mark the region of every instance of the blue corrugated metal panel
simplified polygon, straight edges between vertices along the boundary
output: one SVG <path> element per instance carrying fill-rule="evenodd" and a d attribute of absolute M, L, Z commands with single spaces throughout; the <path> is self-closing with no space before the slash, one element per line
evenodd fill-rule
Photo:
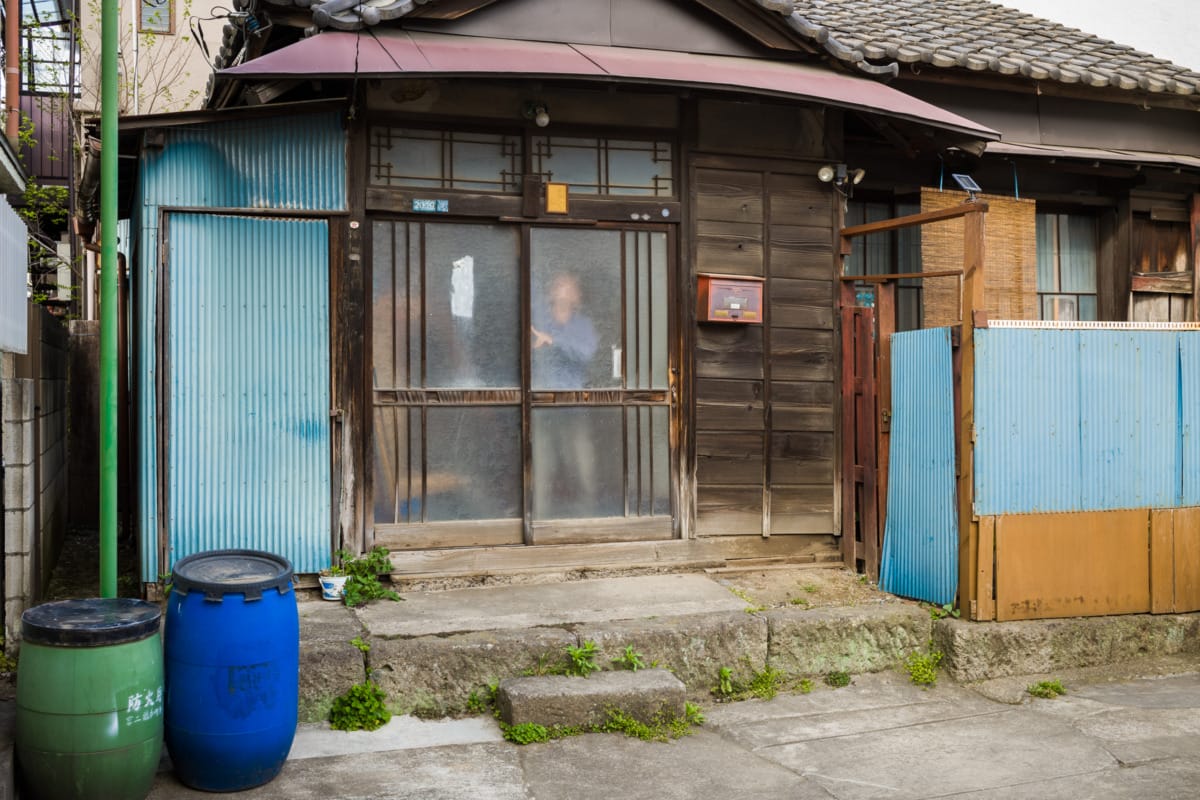
<path fill-rule="evenodd" d="M 958 567 L 958 546 L 954 443 L 954 404 L 950 334 L 948 327 L 899 333 L 892 337 L 892 418 L 887 512 L 880 586 L 887 592 L 939 604 L 953 603 L 957 587 Z"/>
<path fill-rule="evenodd" d="M 1079 342 L 1080 330 L 978 329 L 975 334 L 976 354 L 975 412 L 975 513 L 993 514 L 1079 510 L 1082 496 L 1079 440 Z"/>
<path fill-rule="evenodd" d="M 165 133 L 165 145 L 160 151 L 148 150 L 143 157 L 144 188 L 139 201 L 148 206 L 159 206 L 304 210 L 345 210 L 346 204 L 345 135 L 337 113 L 292 117 L 256 119 L 168 129 Z"/>
<path fill-rule="evenodd" d="M 1179 421 L 1178 396 L 1179 375 L 1178 336 L 1176 332 L 1091 330 L 1080 332 L 1080 404 L 1082 488 L 1082 507 L 1089 510 L 1175 506 L 1179 495 L 1178 426 Z"/>
<path fill-rule="evenodd" d="M 1180 394 L 1181 426 L 1181 506 L 1200 506 L 1200 332 L 1180 332 L 1179 337 L 1181 389 Z"/>
<path fill-rule="evenodd" d="M 138 529 L 142 544 L 142 580 L 153 581 L 167 568 L 158 564 L 158 485 L 156 396 L 156 350 L 159 235 L 159 215 L 161 206 L 230 208 L 235 207 L 316 210 L 344 210 L 346 206 L 345 135 L 337 112 L 279 118 L 225 122 L 166 130 L 163 149 L 144 151 L 135 189 L 132 226 L 139 237 L 139 256 L 133 270 L 135 353 L 138 448 Z"/>
<path fill-rule="evenodd" d="M 180 213 L 169 215 L 169 285 L 168 527 L 172 561 L 199 551 L 232 547 L 261 549 L 287 556 L 299 572 L 314 572 L 327 565 L 330 551 L 330 480 L 328 320 L 328 235 L 326 222 Z"/>

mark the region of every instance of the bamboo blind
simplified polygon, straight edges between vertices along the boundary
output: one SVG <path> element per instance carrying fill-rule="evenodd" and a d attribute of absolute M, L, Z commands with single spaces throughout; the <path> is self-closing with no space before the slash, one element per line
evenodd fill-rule
<path fill-rule="evenodd" d="M 1037 320 L 1038 316 L 1036 279 L 1037 269 L 1035 201 L 981 193 L 978 198 L 990 206 L 985 218 L 985 277 L 984 286 L 985 308 L 989 319 Z M 923 226 L 921 230 L 922 271 L 961 269 L 963 264 L 963 220 L 959 218 Z M 960 283 L 958 278 L 930 278 L 923 282 L 923 327 L 947 326 L 960 321 Z M 921 190 L 921 212 L 951 208 L 967 200 L 969 195 L 960 191 L 941 191 L 926 187 Z"/>

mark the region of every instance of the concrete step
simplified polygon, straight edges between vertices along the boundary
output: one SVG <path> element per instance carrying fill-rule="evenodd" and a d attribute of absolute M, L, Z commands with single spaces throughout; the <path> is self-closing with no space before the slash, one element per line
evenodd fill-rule
<path fill-rule="evenodd" d="M 684 717 L 685 688 L 683 683 L 666 669 L 648 669 L 636 671 L 616 671 L 595 673 L 587 678 L 563 676 L 542 676 L 507 679 L 500 683 L 497 695 L 497 705 L 502 721 L 508 724 L 536 723 L 547 726 L 586 726 L 603 724 L 607 719 L 609 709 L 618 709 L 641 722 L 649 723 L 659 716 Z"/>

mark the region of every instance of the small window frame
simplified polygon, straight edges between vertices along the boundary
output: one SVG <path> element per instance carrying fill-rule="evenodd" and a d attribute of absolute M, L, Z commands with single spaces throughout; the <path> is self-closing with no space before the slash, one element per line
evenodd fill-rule
<path fill-rule="evenodd" d="M 139 0 L 138 32 L 159 35 L 172 35 L 176 34 L 175 15 L 175 0 Z M 148 11 L 152 13 L 165 10 L 165 25 L 154 24 L 152 20 L 148 22 Z"/>

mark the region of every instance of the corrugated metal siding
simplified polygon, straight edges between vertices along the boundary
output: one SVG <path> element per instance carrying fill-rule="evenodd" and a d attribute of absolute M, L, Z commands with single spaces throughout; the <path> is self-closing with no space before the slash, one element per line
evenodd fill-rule
<path fill-rule="evenodd" d="M 1179 475 L 1178 446 L 1178 334 L 1173 332 L 1141 331 L 1080 331 L 1080 440 L 1082 476 L 1081 508 L 1092 510 L 1174 506 L 1178 500 Z"/>
<path fill-rule="evenodd" d="M 1180 369 L 1182 338 L 1193 334 L 1163 331 L 1056 330 L 998 329 L 976 331 L 975 447 L 976 513 L 983 515 L 1172 507 L 1196 503 L 1198 492 L 1185 490 L 1185 449 L 1194 446 L 1182 436 L 1191 407 L 1184 398 L 1196 368 Z"/>
<path fill-rule="evenodd" d="M 137 394 L 138 528 L 142 543 L 142 580 L 154 582 L 165 569 L 158 564 L 157 425 L 155 390 L 157 375 L 156 358 L 159 214 L 161 206 L 268 208 L 343 211 L 346 207 L 345 135 L 338 112 L 222 123 L 166 130 L 163 149 L 145 152 L 138 173 L 131 227 L 139 237 L 138 256 L 133 272 L 135 357 Z"/>
<path fill-rule="evenodd" d="M 950 334 L 948 327 L 899 333 L 892 337 L 892 419 L 887 513 L 880 587 L 887 592 L 940 604 L 953 602 L 957 587 L 958 565 L 958 531 L 955 483 L 954 402 Z"/>
<path fill-rule="evenodd" d="M 1200 506 L 1200 333 L 1179 333 L 1181 390 L 1180 395 L 1181 426 L 1181 506 Z"/>
<path fill-rule="evenodd" d="M 975 447 L 975 507 L 978 514 L 1078 510 L 1081 494 L 1079 402 L 1079 330 L 976 330 Z"/>
<path fill-rule="evenodd" d="M 345 210 L 346 202 L 345 139 L 338 114 L 329 114 L 248 120 L 165 130 L 165 145 L 160 151 L 147 150 L 143 158 L 144 188 L 140 199 L 145 205 L 164 206 L 298 210 Z"/>
<path fill-rule="evenodd" d="M 200 551 L 234 547 L 262 549 L 287 556 L 299 572 L 314 572 L 327 565 L 330 543 L 329 363 L 328 346 L 328 234 L 326 221 L 272 219 L 180 213 L 169 215 L 169 359 L 168 527 L 172 561 Z"/>

